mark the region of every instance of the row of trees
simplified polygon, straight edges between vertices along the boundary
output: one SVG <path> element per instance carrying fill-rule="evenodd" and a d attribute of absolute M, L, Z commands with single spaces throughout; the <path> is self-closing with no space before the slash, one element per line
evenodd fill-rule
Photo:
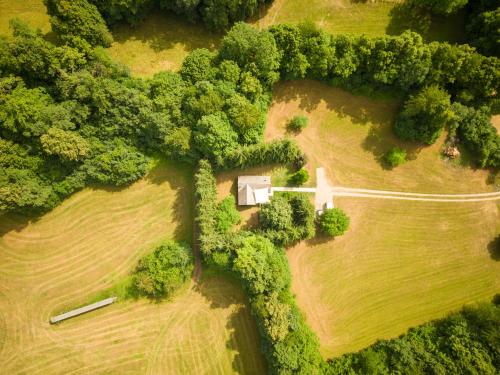
<path fill-rule="evenodd" d="M 231 212 L 230 203 L 223 201 L 218 205 L 216 197 L 216 182 L 211 165 L 208 161 L 201 159 L 195 180 L 196 208 L 196 222 L 198 226 L 200 247 L 205 262 L 233 272 L 240 278 L 249 296 L 253 313 L 256 318 L 263 342 L 263 349 L 273 373 L 293 373 L 316 374 L 325 372 L 327 367 L 319 352 L 319 343 L 315 335 L 305 323 L 304 318 L 295 303 L 290 288 L 291 277 L 287 259 L 284 250 L 275 244 L 289 243 L 293 236 L 275 236 L 276 233 L 295 232 L 294 225 L 300 226 L 299 233 L 294 233 L 295 239 L 310 237 L 314 232 L 314 209 L 308 199 L 302 195 L 287 195 L 274 198 L 271 204 L 262 208 L 260 215 L 264 228 L 255 232 L 242 231 L 227 233 L 226 228 L 220 226 L 220 211 Z"/>

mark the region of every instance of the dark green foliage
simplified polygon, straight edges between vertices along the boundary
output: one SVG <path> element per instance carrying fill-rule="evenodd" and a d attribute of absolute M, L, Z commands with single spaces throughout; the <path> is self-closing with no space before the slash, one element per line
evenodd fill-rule
<path fill-rule="evenodd" d="M 274 39 L 271 33 L 267 31 L 260 31 L 250 25 L 243 23 L 237 23 L 224 37 L 221 49 L 219 53 L 222 59 L 235 61 L 243 72 L 249 72 L 267 86 L 270 86 L 280 78 L 278 73 L 280 56 Z"/>
<path fill-rule="evenodd" d="M 196 126 L 193 136 L 195 144 L 202 156 L 214 161 L 218 164 L 221 164 L 224 156 L 233 150 L 237 148 L 238 142 L 238 136 L 231 126 L 226 115 L 222 112 L 218 112 L 213 114 L 202 117 Z"/>
<path fill-rule="evenodd" d="M 384 161 L 391 167 L 395 167 L 400 165 L 406 162 L 406 157 L 407 155 L 406 150 L 403 149 L 398 147 L 393 147 L 384 154 Z"/>
<path fill-rule="evenodd" d="M 261 112 L 260 108 L 256 105 L 251 103 L 248 99 L 241 95 L 237 94 L 231 97 L 226 101 L 228 117 L 233 127 L 237 132 L 242 143 L 258 143 L 261 139 L 261 135 L 264 129 L 264 117 Z"/>
<path fill-rule="evenodd" d="M 445 125 L 453 119 L 453 113 L 451 110 L 450 97 L 447 92 L 436 86 L 430 86 L 423 89 L 416 94 L 412 96 L 405 102 L 403 110 L 399 114 L 394 127 L 396 134 L 401 138 L 407 140 L 419 141 L 429 145 L 436 141 Z"/>
<path fill-rule="evenodd" d="M 144 155 L 131 146 L 129 146 L 119 139 L 115 139 L 112 141 L 100 146 L 103 150 L 93 158 L 87 160 L 84 166 L 89 177 L 96 182 L 104 184 L 110 184 L 118 186 L 123 186 L 140 178 L 146 173 L 148 165 L 148 160 Z"/>
<path fill-rule="evenodd" d="M 221 233 L 226 233 L 236 224 L 240 223 L 241 217 L 239 212 L 236 207 L 236 202 L 234 196 L 230 195 L 222 200 L 218 205 L 217 209 L 216 224 L 216 230 Z"/>
<path fill-rule="evenodd" d="M 166 297 L 170 295 L 190 278 L 193 270 L 193 264 L 191 250 L 187 245 L 170 241 L 161 244 L 150 254 L 140 260 L 134 275 L 134 283 L 139 292 L 148 296 L 157 298 Z"/>
<path fill-rule="evenodd" d="M 275 39 L 280 55 L 280 74 L 282 79 L 296 79 L 305 77 L 309 64 L 307 57 L 302 52 L 302 48 L 303 38 L 302 33 L 297 26 L 285 24 L 272 26 L 269 30 Z"/>
<path fill-rule="evenodd" d="M 154 0 L 88 0 L 92 3 L 95 4 L 108 23 L 113 24 L 122 21 L 128 22 L 132 25 L 135 25 L 142 20 L 145 14 L 152 4 Z"/>
<path fill-rule="evenodd" d="M 52 29 L 62 37 L 79 37 L 87 41 L 90 45 L 95 46 L 100 45 L 105 47 L 109 47 L 113 40 L 104 20 L 95 5 L 91 4 L 86 0 L 44 0 L 50 18 Z"/>
<path fill-rule="evenodd" d="M 212 64 L 215 54 L 207 49 L 201 48 L 203 49 L 196 49 L 185 58 L 182 65 L 180 72 L 181 75 L 184 80 L 191 83 L 195 83 L 199 81 L 209 81 L 215 77 L 215 70 Z"/>
<path fill-rule="evenodd" d="M 305 156 L 299 148 L 296 143 L 288 139 L 277 140 L 267 143 L 262 143 L 240 147 L 225 155 L 218 166 L 221 169 L 245 168 L 258 165 L 278 163 L 281 164 L 293 164 L 300 169 L 305 163 Z"/>
<path fill-rule="evenodd" d="M 496 167 L 500 166 L 500 137 L 491 123 L 491 115 L 487 108 L 476 109 L 455 103 L 453 109 L 455 116 L 455 125 L 457 128 L 457 132 L 460 138 L 471 152 L 474 159 L 480 167 Z"/>
<path fill-rule="evenodd" d="M 206 258 L 213 252 L 218 237 L 216 229 L 217 223 L 216 219 L 218 210 L 217 201 L 217 193 L 216 180 L 213 174 L 212 168 L 210 164 L 207 160 L 200 160 L 197 173 L 195 175 L 195 188 L 196 212 L 195 221 L 197 225 L 199 233 L 198 237 L 200 249 Z"/>
<path fill-rule="evenodd" d="M 315 228 L 314 224 L 315 216 L 315 211 L 313 206 L 305 194 L 292 194 L 288 193 L 273 196 L 270 203 L 263 205 L 259 213 L 259 221 L 261 233 L 279 246 L 287 246 L 304 239 L 312 238 L 315 234 Z"/>
<path fill-rule="evenodd" d="M 453 314 L 443 319 L 427 323 L 418 327 L 410 329 L 407 333 L 396 339 L 380 341 L 368 348 L 356 353 L 348 354 L 330 361 L 330 366 L 333 373 L 371 373 L 388 374 L 392 373 L 407 374 L 497 374 L 500 367 L 499 355 L 500 351 L 500 336 L 498 332 L 498 327 L 500 323 L 500 306 L 489 303 L 464 308 L 461 312 Z"/>
<path fill-rule="evenodd" d="M 271 199 L 270 203 L 263 205 L 260 210 L 259 217 L 260 224 L 263 229 L 278 230 L 276 231 L 285 230 L 289 230 L 292 228 L 293 218 L 292 220 L 293 211 L 291 205 L 285 197 L 280 195 L 276 195 Z"/>
<path fill-rule="evenodd" d="M 345 233 L 349 226 L 350 220 L 348 216 L 341 209 L 337 208 L 331 209 L 325 209 L 319 218 L 318 222 L 321 230 L 326 234 L 333 237 L 339 236 Z"/>
<path fill-rule="evenodd" d="M 302 168 L 291 175 L 289 179 L 289 183 L 300 186 L 307 182 L 309 179 L 309 174 L 306 169 Z"/>
<path fill-rule="evenodd" d="M 463 7 L 467 4 L 469 0 L 410 0 L 410 4 L 427 9 L 432 12 L 436 14 L 448 15 L 455 12 Z"/>
<path fill-rule="evenodd" d="M 479 52 L 485 55 L 500 57 L 500 3 L 496 0 L 477 0 L 475 1 L 470 1 L 467 10 L 467 23 L 466 28 L 467 34 L 470 44 L 477 48 Z"/>
<path fill-rule="evenodd" d="M 292 118 L 288 124 L 288 128 L 293 131 L 298 132 L 304 129 L 308 124 L 308 118 L 305 116 L 301 115 L 297 115 Z"/>

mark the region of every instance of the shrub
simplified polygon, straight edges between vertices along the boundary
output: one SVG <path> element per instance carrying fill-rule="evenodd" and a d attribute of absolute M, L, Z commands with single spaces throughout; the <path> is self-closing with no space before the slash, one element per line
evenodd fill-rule
<path fill-rule="evenodd" d="M 297 115 L 292 118 L 288 124 L 288 128 L 292 131 L 299 132 L 308 126 L 308 118 L 302 115 Z"/>
<path fill-rule="evenodd" d="M 290 176 L 289 181 L 291 184 L 296 185 L 302 185 L 308 181 L 309 177 L 307 170 L 303 169 L 301 169 L 296 172 Z"/>
<path fill-rule="evenodd" d="M 350 220 L 348 216 L 339 208 L 334 208 L 332 209 L 326 209 L 320 217 L 319 222 L 320 229 L 325 233 L 333 237 L 342 235 L 346 232 L 349 226 Z"/>
<path fill-rule="evenodd" d="M 218 232 L 222 233 L 226 233 L 230 230 L 233 225 L 237 224 L 241 221 L 241 217 L 239 212 L 236 207 L 236 202 L 234 196 L 230 195 L 224 199 L 220 202 L 217 209 L 216 224 L 216 228 Z"/>
<path fill-rule="evenodd" d="M 398 147 L 394 147 L 385 153 L 384 158 L 385 162 L 392 167 L 394 167 L 398 166 L 402 164 L 406 161 L 407 152 L 403 149 Z"/>
<path fill-rule="evenodd" d="M 151 297 L 167 297 L 189 279 L 193 270 L 193 266 L 191 250 L 187 245 L 178 243 L 172 241 L 168 241 L 157 247 L 154 252 L 146 256 L 139 261 L 134 278 L 135 285 L 140 292 Z"/>
<path fill-rule="evenodd" d="M 288 200 L 284 196 L 278 195 L 273 197 L 269 203 L 262 206 L 259 215 L 260 224 L 264 229 L 279 230 L 288 230 L 292 227 L 293 217 L 293 211 L 291 206 Z"/>

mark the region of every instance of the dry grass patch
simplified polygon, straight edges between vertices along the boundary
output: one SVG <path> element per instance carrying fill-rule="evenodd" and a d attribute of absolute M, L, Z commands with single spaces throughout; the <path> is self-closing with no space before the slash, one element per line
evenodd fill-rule
<path fill-rule="evenodd" d="M 30 223 L 15 216 L 2 217 L 0 223 L 0 357 L 3 371 L 8 374 L 27 373 L 31 374 L 146 373 L 228 373 L 239 369 L 243 372 L 261 372 L 264 365 L 258 349 L 258 336 L 240 287 L 232 281 L 218 276 L 208 276 L 200 283 L 177 295 L 172 301 L 158 304 L 145 299 L 123 302 L 54 326 L 49 325 L 48 320 L 55 312 L 84 303 L 99 291 L 108 288 L 131 272 L 139 258 L 164 238 L 189 241 L 192 237 L 192 170 L 162 163 L 144 179 L 125 189 L 86 189 L 72 196 L 51 212 Z"/>

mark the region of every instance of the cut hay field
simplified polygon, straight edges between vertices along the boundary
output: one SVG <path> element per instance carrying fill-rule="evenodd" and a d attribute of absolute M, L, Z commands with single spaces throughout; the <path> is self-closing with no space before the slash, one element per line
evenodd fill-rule
<path fill-rule="evenodd" d="M 263 371 L 264 362 L 260 354 L 257 331 L 246 304 L 244 294 L 238 284 L 227 278 L 213 274 L 205 275 L 200 283 L 188 286 L 170 301 L 157 303 L 144 299 L 125 301 L 51 327 L 47 321 L 51 315 L 86 302 L 99 291 L 108 288 L 131 272 L 138 259 L 160 241 L 167 238 L 188 241 L 192 240 L 192 170 L 180 169 L 169 163 L 161 163 L 144 179 L 125 189 L 86 189 L 72 196 L 51 212 L 32 222 L 11 216 L 0 219 L 0 359 L 3 374 L 87 374 L 91 373 L 130 374 L 229 373 L 233 372 L 252 373 Z"/>
<path fill-rule="evenodd" d="M 322 353 L 327 357 L 363 348 L 380 338 L 395 337 L 415 325 L 443 316 L 467 303 L 488 299 L 500 291 L 500 262 L 490 256 L 488 245 L 500 231 L 499 205 L 495 202 L 461 203 L 410 202 L 359 198 L 336 198 L 333 202 L 351 216 L 351 228 L 345 236 L 334 240 L 323 238 L 302 243 L 288 251 L 292 272 L 292 288 L 297 295 L 299 306 L 306 314 L 308 321 L 320 338 Z M 391 135 L 391 124 L 398 106 L 397 102 L 359 97 L 317 82 L 303 81 L 285 83 L 277 86 L 273 105 L 268 115 L 267 139 L 284 135 L 286 122 L 294 113 L 306 113 L 311 123 L 296 139 L 309 158 L 309 170 L 323 165 L 333 185 L 390 190 L 439 193 L 492 192 L 493 186 L 488 184 L 488 172 L 453 165 L 440 157 L 440 143 L 420 150 L 413 145 L 401 143 Z M 391 171 L 383 168 L 377 158 L 394 144 L 413 149 L 413 160 Z"/>

